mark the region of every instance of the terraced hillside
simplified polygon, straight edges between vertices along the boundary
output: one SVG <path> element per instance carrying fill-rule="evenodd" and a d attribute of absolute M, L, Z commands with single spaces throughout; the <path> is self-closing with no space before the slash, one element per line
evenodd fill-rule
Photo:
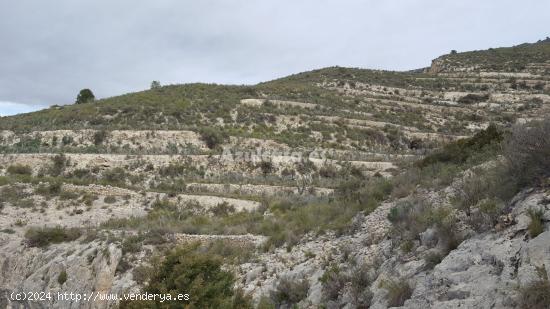
<path fill-rule="evenodd" d="M 251 303 L 265 305 L 315 307 L 321 304 L 364 306 L 345 292 L 328 301 L 322 294 L 327 267 L 352 252 L 362 259 L 381 251 L 391 225 L 386 219 L 397 200 L 410 195 L 417 189 L 444 204 L 451 204 L 449 196 L 436 196 L 454 184 L 464 170 L 494 157 L 493 132 L 544 118 L 550 111 L 550 42 L 541 42 L 513 47 L 441 56 L 424 72 L 394 72 L 334 67 L 307 72 L 252 86 L 228 86 L 208 84 L 173 85 L 77 105 L 54 106 L 38 112 L 0 118 L 0 291 L 0 305 L 24 306 L 29 303 L 13 303 L 5 296 L 14 290 L 124 293 L 141 290 L 153 281 L 155 265 L 176 244 L 200 242 L 193 249 L 220 257 L 227 269 L 233 269 L 236 285 L 252 297 Z M 449 153 L 433 162 L 421 159 L 448 144 L 476 148 L 478 158 L 465 166 Z M 44 308 L 78 308 L 81 304 L 53 301 L 42 304 Z M 391 306 L 376 286 L 373 307 Z M 107 300 L 86 305 L 92 308 L 116 307 L 120 301 Z M 283 282 L 279 273 L 291 273 L 293 281 L 310 281 L 299 286 Z M 284 283 L 303 294 L 286 295 Z M 405 184 L 404 176 L 421 178 Z M 309 274 L 306 279 L 297 279 L 297 275 Z"/>

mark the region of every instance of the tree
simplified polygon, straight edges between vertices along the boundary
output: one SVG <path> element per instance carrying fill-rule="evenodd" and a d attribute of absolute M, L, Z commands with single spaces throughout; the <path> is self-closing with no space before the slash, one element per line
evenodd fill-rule
<path fill-rule="evenodd" d="M 75 104 L 79 104 L 93 102 L 95 99 L 95 97 L 93 93 L 90 89 L 82 89 L 77 96 L 75 103 Z"/>
<path fill-rule="evenodd" d="M 154 80 L 154 81 L 151 82 L 151 87 L 150 85 L 151 90 L 157 89 L 161 88 L 161 85 L 159 81 Z"/>

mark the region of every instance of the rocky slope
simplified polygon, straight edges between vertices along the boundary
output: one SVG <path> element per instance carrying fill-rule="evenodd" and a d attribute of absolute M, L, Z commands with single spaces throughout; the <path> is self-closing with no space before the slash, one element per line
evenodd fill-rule
<path fill-rule="evenodd" d="M 387 217 L 394 204 L 384 204 L 365 217 L 357 216 L 357 230 L 349 236 L 328 235 L 307 238 L 289 251 L 283 248 L 272 253 L 260 255 L 258 261 L 241 265 L 238 270 L 242 280 L 241 285 L 259 301 L 262 296 L 272 294 L 280 288 L 280 281 L 288 279 L 294 281 L 304 279 L 308 281 L 304 299 L 299 302 L 299 308 L 316 308 L 323 304 L 328 308 L 355 308 L 359 307 L 380 308 L 395 307 L 412 308 L 518 308 L 522 303 L 520 290 L 545 279 L 542 273 L 547 273 L 550 257 L 548 244 L 550 233 L 546 231 L 535 237 L 529 236 L 528 227 L 530 222 L 529 211 L 539 208 L 547 231 L 550 215 L 550 190 L 527 190 L 517 195 L 510 204 L 505 225 L 497 225 L 483 233 L 473 233 L 455 249 L 451 251 L 434 266 L 427 256 L 442 249 L 443 241 L 435 230 L 429 229 L 423 232 L 413 251 L 405 253 L 396 238 Z M 393 292 L 386 287 L 386 283 L 393 280 L 405 281 L 410 289 L 403 305 L 389 304 L 388 295 Z M 424 192 L 422 196 L 441 207 L 449 204 L 448 196 L 456 189 L 451 186 L 441 192 Z M 364 276 L 360 292 L 354 290 L 354 281 L 345 276 Z M 333 269 L 339 269 L 340 280 L 326 277 Z"/>
<path fill-rule="evenodd" d="M 374 71 L 361 69 L 327 68 L 252 86 L 175 85 L 79 105 L 53 107 L 34 113 L 0 118 L 0 308 L 117 308 L 118 300 L 84 302 L 49 300 L 40 302 L 11 300 L 14 291 L 124 294 L 142 291 L 148 282 L 143 270 L 172 246 L 196 242 L 227 246 L 221 253 L 238 252 L 240 257 L 224 266 L 236 275 L 236 286 L 251 296 L 259 307 L 346 308 L 382 308 L 403 306 L 409 308 L 517 308 L 524 300 L 524 289 L 544 281 L 550 265 L 548 246 L 549 194 L 545 188 L 525 189 L 509 201 L 478 199 L 468 209 L 457 206 L 469 174 L 501 160 L 494 157 L 450 164 L 451 154 L 432 165 L 417 162 L 447 144 L 472 147 L 468 138 L 494 124 L 501 130 L 542 119 L 550 109 L 550 42 L 542 42 L 514 47 L 441 56 L 423 73 Z M 542 233 L 531 234 L 530 227 L 535 209 L 542 225 Z M 487 149 L 480 146 L 468 157 L 484 156 Z M 491 201 L 498 205 L 498 219 L 493 211 Z"/>

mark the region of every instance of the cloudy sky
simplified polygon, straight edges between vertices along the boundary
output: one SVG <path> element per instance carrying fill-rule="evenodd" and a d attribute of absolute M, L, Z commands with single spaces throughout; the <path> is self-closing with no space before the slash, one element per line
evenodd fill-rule
<path fill-rule="evenodd" d="M 159 80 L 164 84 L 203 82 L 250 84 L 307 70 L 334 65 L 397 70 L 406 70 L 428 66 L 432 59 L 453 49 L 462 51 L 532 42 L 550 35 L 548 25 L 550 1 L 530 0 L 470 0 L 452 1 L 430 0 L 257 0 L 157 0 L 153 1 L 63 0 L 50 1 L 36 0 L 9 1 L 0 0 L 0 115 L 14 114 L 43 108 L 51 105 L 72 103 L 78 91 L 83 88 L 91 88 L 98 97 L 107 97 L 148 88 L 151 80 Z"/>

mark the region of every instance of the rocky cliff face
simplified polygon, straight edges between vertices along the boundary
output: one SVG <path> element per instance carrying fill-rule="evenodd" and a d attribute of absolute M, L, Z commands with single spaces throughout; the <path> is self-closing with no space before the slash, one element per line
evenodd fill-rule
<path fill-rule="evenodd" d="M 417 269 L 412 277 L 414 289 L 411 299 L 405 302 L 404 308 L 455 308 L 459 307 L 470 308 L 517 308 L 521 302 L 519 290 L 544 279 L 538 270 L 543 269 L 546 274 L 550 269 L 550 232 L 544 232 L 534 238 L 529 237 L 527 229 L 529 221 L 528 213 L 529 209 L 542 209 L 544 221 L 548 222 L 550 218 L 550 207 L 548 207 L 548 192 L 542 191 L 530 191 L 519 194 L 512 205 L 511 215 L 515 223 L 501 231 L 493 231 L 477 235 L 465 241 L 438 264 L 431 272 L 423 273 Z"/>
<path fill-rule="evenodd" d="M 98 242 L 92 242 L 87 244 L 71 243 L 57 245 L 44 249 L 21 246 L 22 239 L 16 236 L 6 235 L 0 235 L 0 285 L 2 289 L 0 296 L 0 308 L 112 308 L 117 306 L 117 302 L 110 300 L 82 301 L 60 299 L 57 293 L 75 293 L 83 296 L 92 292 L 106 294 L 112 294 L 136 291 L 136 285 L 129 274 L 120 276 L 115 272 L 121 256 L 121 250 L 113 244 L 102 244 Z M 19 292 L 44 292 L 40 297 L 41 301 L 16 300 L 14 294 Z"/>
<path fill-rule="evenodd" d="M 405 254 L 395 241 L 387 216 L 394 205 L 385 204 L 369 215 L 356 218 L 358 230 L 350 236 L 329 235 L 305 240 L 289 252 L 281 249 L 273 253 L 262 255 L 256 263 L 242 265 L 239 270 L 245 291 L 251 292 L 259 303 L 262 295 L 272 295 L 282 288 L 280 283 L 285 280 L 297 281 L 303 279 L 308 281 L 305 297 L 299 304 L 301 308 L 316 308 L 321 304 L 327 304 L 327 308 L 386 308 L 396 306 L 388 302 L 388 294 L 393 292 L 386 287 L 389 281 L 396 280 L 406 282 L 410 290 L 401 308 L 517 308 L 522 301 L 520 290 L 546 279 L 540 274 L 550 272 L 550 232 L 546 231 L 533 238 L 529 237 L 528 226 L 530 219 L 527 213 L 534 209 L 542 210 L 546 229 L 550 220 L 550 192 L 542 190 L 528 190 L 517 195 L 510 207 L 507 226 L 496 226 L 489 232 L 472 234 L 434 266 L 426 256 L 438 250 L 438 235 L 432 230 L 424 231 L 419 246 L 413 251 Z M 436 192 L 427 193 L 427 197 L 443 205 L 449 202 Z M 343 283 L 326 277 L 333 269 L 338 269 Z M 360 286 L 354 286 L 354 277 L 362 275 L 363 281 Z M 453 189 L 448 187 L 447 193 Z"/>

